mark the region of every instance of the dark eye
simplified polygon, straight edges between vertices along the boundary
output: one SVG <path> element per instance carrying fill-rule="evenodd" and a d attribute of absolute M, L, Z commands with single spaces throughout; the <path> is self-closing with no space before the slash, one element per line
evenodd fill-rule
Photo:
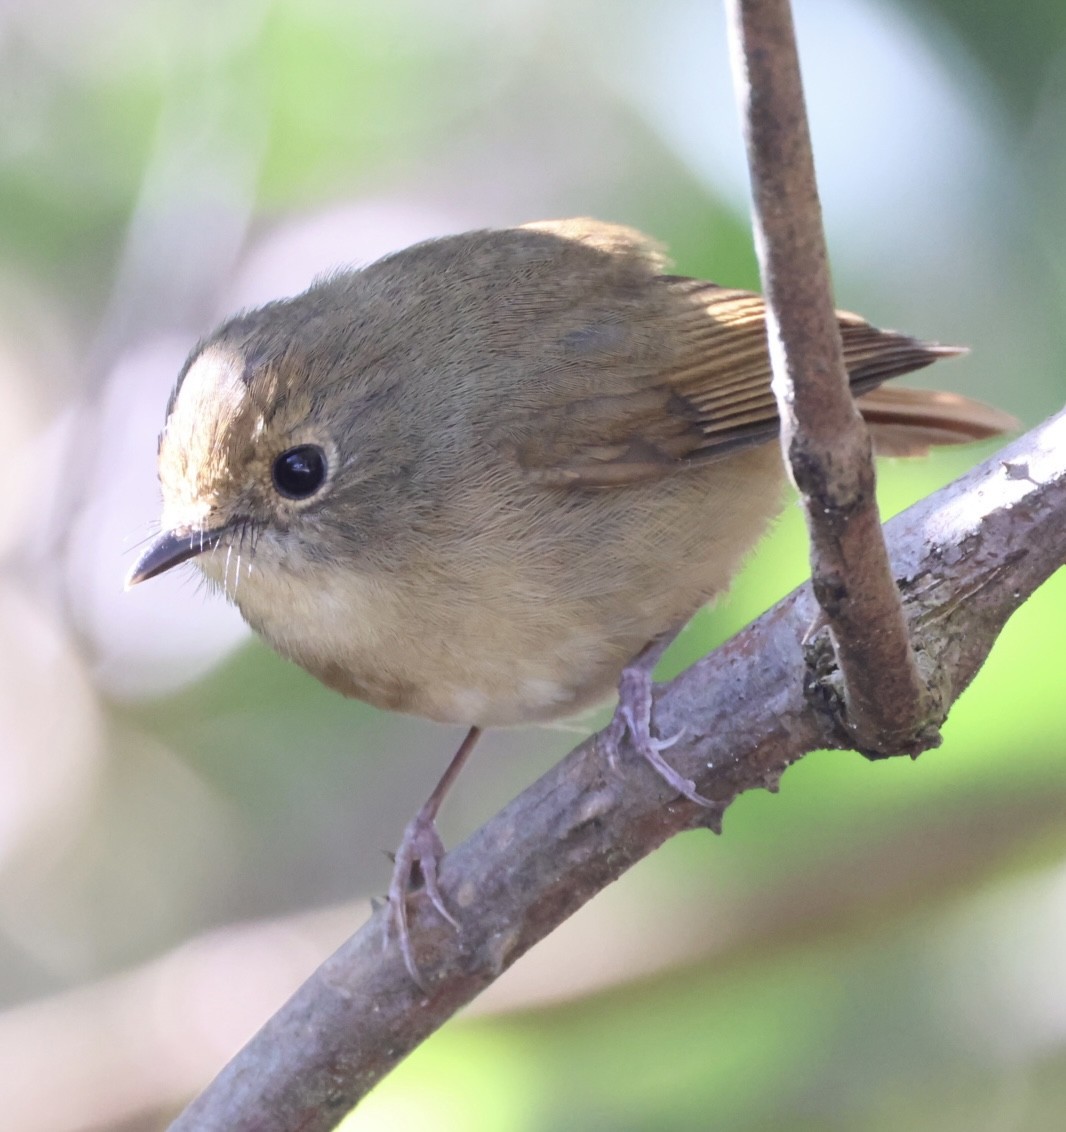
<path fill-rule="evenodd" d="M 274 462 L 272 471 L 274 484 L 281 495 L 294 499 L 305 499 L 316 493 L 325 481 L 327 472 L 327 463 L 325 454 L 321 448 L 315 445 L 302 445 L 289 449 L 278 456 Z"/>

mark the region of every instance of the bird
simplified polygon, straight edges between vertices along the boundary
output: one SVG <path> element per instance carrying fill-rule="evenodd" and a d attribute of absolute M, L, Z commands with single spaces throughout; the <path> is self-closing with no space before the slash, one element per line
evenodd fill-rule
<path fill-rule="evenodd" d="M 614 768 L 626 741 L 681 796 L 704 801 L 663 755 L 675 737 L 654 734 L 651 676 L 656 660 L 691 615 L 723 592 L 787 499 L 762 297 L 756 293 L 670 273 L 662 247 L 631 227 L 578 218 L 463 233 L 417 244 L 366 266 L 327 273 L 299 295 L 234 315 L 194 347 L 169 399 L 158 447 L 162 526 L 128 573 L 128 587 L 191 561 L 272 647 L 334 690 L 371 704 L 469 728 L 445 774 L 404 831 L 389 887 L 389 924 L 411 977 L 420 982 L 407 911 L 416 877 L 440 915 L 459 927 L 440 892 L 437 871 L 444 849 L 435 825 L 440 804 L 484 729 L 560 719 L 620 695 L 600 747 Z M 877 450 L 898 456 L 996 435 L 1014 426 L 1005 412 L 953 393 L 884 386 L 885 381 L 965 351 L 877 328 L 856 314 L 836 313 L 851 387 Z"/>

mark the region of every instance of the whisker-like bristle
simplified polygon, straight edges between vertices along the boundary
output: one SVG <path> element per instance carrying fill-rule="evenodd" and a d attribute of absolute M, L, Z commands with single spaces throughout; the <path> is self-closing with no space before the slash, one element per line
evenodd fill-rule
<path fill-rule="evenodd" d="M 230 588 L 230 568 L 233 555 L 234 547 L 232 539 L 227 541 L 227 550 L 225 563 L 223 573 L 223 591 L 228 601 L 232 599 Z"/>
<path fill-rule="evenodd" d="M 160 529 L 160 524 L 158 520 L 154 520 L 147 524 L 150 532 L 142 536 L 138 536 L 131 534 L 124 537 L 123 541 L 125 545 L 124 553 L 130 553 L 141 549 L 151 541 Z"/>

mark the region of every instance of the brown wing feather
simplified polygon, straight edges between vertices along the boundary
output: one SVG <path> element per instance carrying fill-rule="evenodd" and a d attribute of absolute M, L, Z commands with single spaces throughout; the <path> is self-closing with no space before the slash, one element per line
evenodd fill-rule
<path fill-rule="evenodd" d="M 774 439 L 779 429 L 765 329 L 765 305 L 760 295 L 687 278 L 658 276 L 653 285 L 668 287 L 672 355 L 634 391 L 574 401 L 565 406 L 564 420 L 549 437 L 542 435 L 515 453 L 529 474 L 544 483 L 589 487 L 641 482 L 721 458 L 732 451 Z M 845 362 L 860 409 L 873 427 L 879 450 L 894 454 L 916 454 L 932 444 L 959 443 L 1004 432 L 1015 423 L 1004 413 L 960 396 L 907 389 L 879 389 L 881 382 L 965 351 L 923 342 L 897 332 L 880 330 L 853 313 L 838 312 Z"/>

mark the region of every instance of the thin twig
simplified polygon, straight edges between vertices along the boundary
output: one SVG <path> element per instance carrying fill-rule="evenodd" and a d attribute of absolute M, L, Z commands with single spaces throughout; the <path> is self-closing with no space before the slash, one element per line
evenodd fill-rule
<path fill-rule="evenodd" d="M 906 632 L 899 595 L 893 584 L 880 527 L 870 438 L 850 394 L 833 300 L 796 44 L 789 0 L 729 0 L 729 23 L 735 83 L 743 114 L 753 192 L 756 239 L 768 309 L 767 323 L 785 457 L 804 506 L 811 545 L 812 582 L 829 628 L 843 680 L 841 722 L 855 748 L 874 754 L 917 753 L 939 743 L 940 704 L 928 695 Z"/>

